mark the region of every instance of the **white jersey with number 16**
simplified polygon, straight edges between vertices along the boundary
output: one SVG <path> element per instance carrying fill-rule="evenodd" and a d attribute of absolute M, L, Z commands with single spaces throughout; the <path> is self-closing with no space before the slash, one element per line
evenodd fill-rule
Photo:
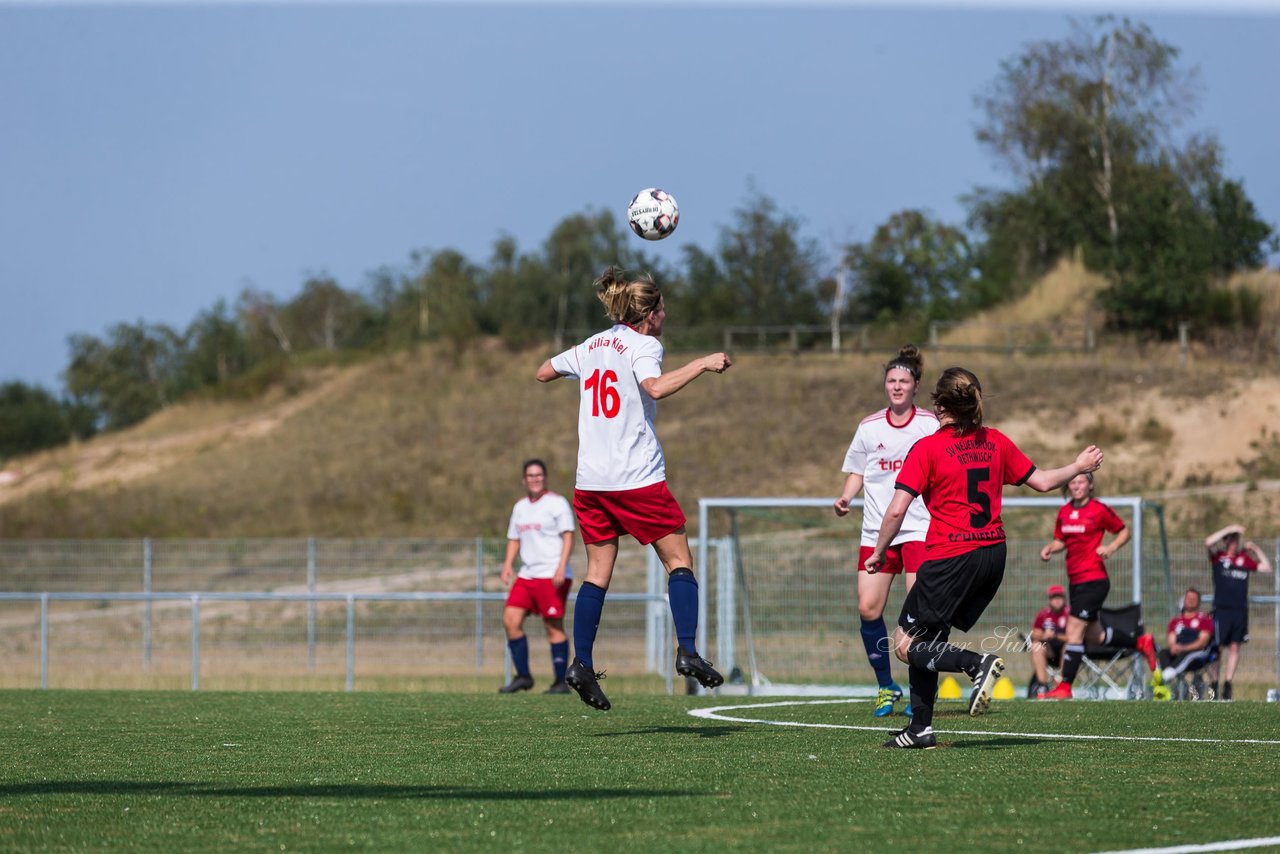
<path fill-rule="evenodd" d="M 657 403 L 639 386 L 644 380 L 660 376 L 664 349 L 656 337 L 639 334 L 626 324 L 616 324 L 610 329 L 592 336 L 582 343 L 555 356 L 550 363 L 557 373 L 580 380 L 579 447 L 576 486 L 580 490 L 601 491 L 620 491 L 648 486 L 665 480 L 665 459 L 653 426 Z"/>

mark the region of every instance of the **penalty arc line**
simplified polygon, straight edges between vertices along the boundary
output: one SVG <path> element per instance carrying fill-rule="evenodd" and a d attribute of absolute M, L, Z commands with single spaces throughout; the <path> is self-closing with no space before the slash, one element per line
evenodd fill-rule
<path fill-rule="evenodd" d="M 901 727 L 890 727 L 772 720 L 768 719 L 736 717 L 721 713 L 744 710 L 799 706 L 867 702 L 860 699 L 839 699 L 840 700 L 792 701 L 731 705 L 688 710 L 689 715 L 700 719 L 778 726 L 880 732 L 895 732 Z M 1280 745 L 1280 740 L 1195 738 L 1187 737 L 1138 736 L 1102 735 L 1055 733 L 1013 732 L 947 729 L 934 729 L 939 734 L 1075 740 L 1225 744 Z"/>
<path fill-rule="evenodd" d="M 1101 854 L 1197 854 L 1197 852 L 1208 852 L 1238 850 L 1276 845 L 1280 845 L 1280 837 L 1263 837 L 1259 838 L 1232 840 L 1201 844 L 1190 844 L 1158 848 L 1129 849 L 1106 852 Z"/>

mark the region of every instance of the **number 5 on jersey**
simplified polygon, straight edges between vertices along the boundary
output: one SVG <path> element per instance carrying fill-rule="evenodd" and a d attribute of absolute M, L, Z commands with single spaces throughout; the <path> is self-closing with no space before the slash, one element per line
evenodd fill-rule
<path fill-rule="evenodd" d="M 619 393 L 615 387 L 618 377 L 613 370 L 602 370 L 597 369 L 584 381 L 584 388 L 591 393 L 592 409 L 592 417 L 598 417 L 613 418 L 617 416 L 620 410 L 621 401 Z"/>

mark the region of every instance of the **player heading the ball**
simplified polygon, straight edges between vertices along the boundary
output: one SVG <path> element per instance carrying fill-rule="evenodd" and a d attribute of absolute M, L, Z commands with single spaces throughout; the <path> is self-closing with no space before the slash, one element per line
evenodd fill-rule
<path fill-rule="evenodd" d="M 587 553 L 587 571 L 575 604 L 573 638 L 576 653 L 565 679 L 586 704 L 603 711 L 611 705 L 598 683 L 604 674 L 595 670 L 593 647 L 617 555 L 620 535 L 631 535 L 643 545 L 652 544 L 669 575 L 669 601 L 678 640 L 676 671 L 709 687 L 720 686 L 724 678 L 697 652 L 698 588 L 682 510 L 667 488 L 664 455 L 654 429 L 656 401 L 679 391 L 705 372 L 723 373 L 732 363 L 725 353 L 712 353 L 668 373 L 662 373 L 663 348 L 659 340 L 667 312 L 660 287 L 648 276 L 628 278 L 622 270 L 610 266 L 593 284 L 613 326 L 544 362 L 535 375 L 541 383 L 568 377 L 580 381 L 578 462 L 573 505 Z"/>

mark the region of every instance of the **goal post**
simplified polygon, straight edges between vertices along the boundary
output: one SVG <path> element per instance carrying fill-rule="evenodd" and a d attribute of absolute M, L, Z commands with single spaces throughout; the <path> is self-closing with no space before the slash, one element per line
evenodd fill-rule
<path fill-rule="evenodd" d="M 863 694 L 871 692 L 875 682 L 860 638 L 855 569 L 861 532 L 861 497 L 850 502 L 850 515 L 838 519 L 832 509 L 834 497 L 711 497 L 700 499 L 696 562 L 705 581 L 699 617 L 704 643 L 713 640 L 710 656 L 731 681 L 725 690 L 764 694 L 822 693 Z M 953 637 L 973 644 L 1002 642 L 1015 681 L 1030 674 L 1029 657 L 1012 650 L 1046 600 L 1047 585 L 1066 582 L 1062 556 L 1041 562 L 1038 551 L 1052 538 L 1056 513 L 1065 500 L 1057 496 L 1005 496 L 1001 512 L 1009 544 L 1009 558 L 1002 590 L 974 630 Z M 1164 586 L 1163 574 L 1145 572 L 1161 560 L 1144 530 L 1144 502 L 1140 496 L 1098 497 L 1121 515 L 1132 534 L 1127 549 L 1111 558 L 1107 567 L 1113 584 L 1108 606 L 1141 602 Z M 891 634 L 907 587 L 895 579 L 883 614 Z M 1161 615 L 1144 615 L 1148 625 L 1162 622 Z M 894 661 L 895 676 L 903 668 Z"/>

